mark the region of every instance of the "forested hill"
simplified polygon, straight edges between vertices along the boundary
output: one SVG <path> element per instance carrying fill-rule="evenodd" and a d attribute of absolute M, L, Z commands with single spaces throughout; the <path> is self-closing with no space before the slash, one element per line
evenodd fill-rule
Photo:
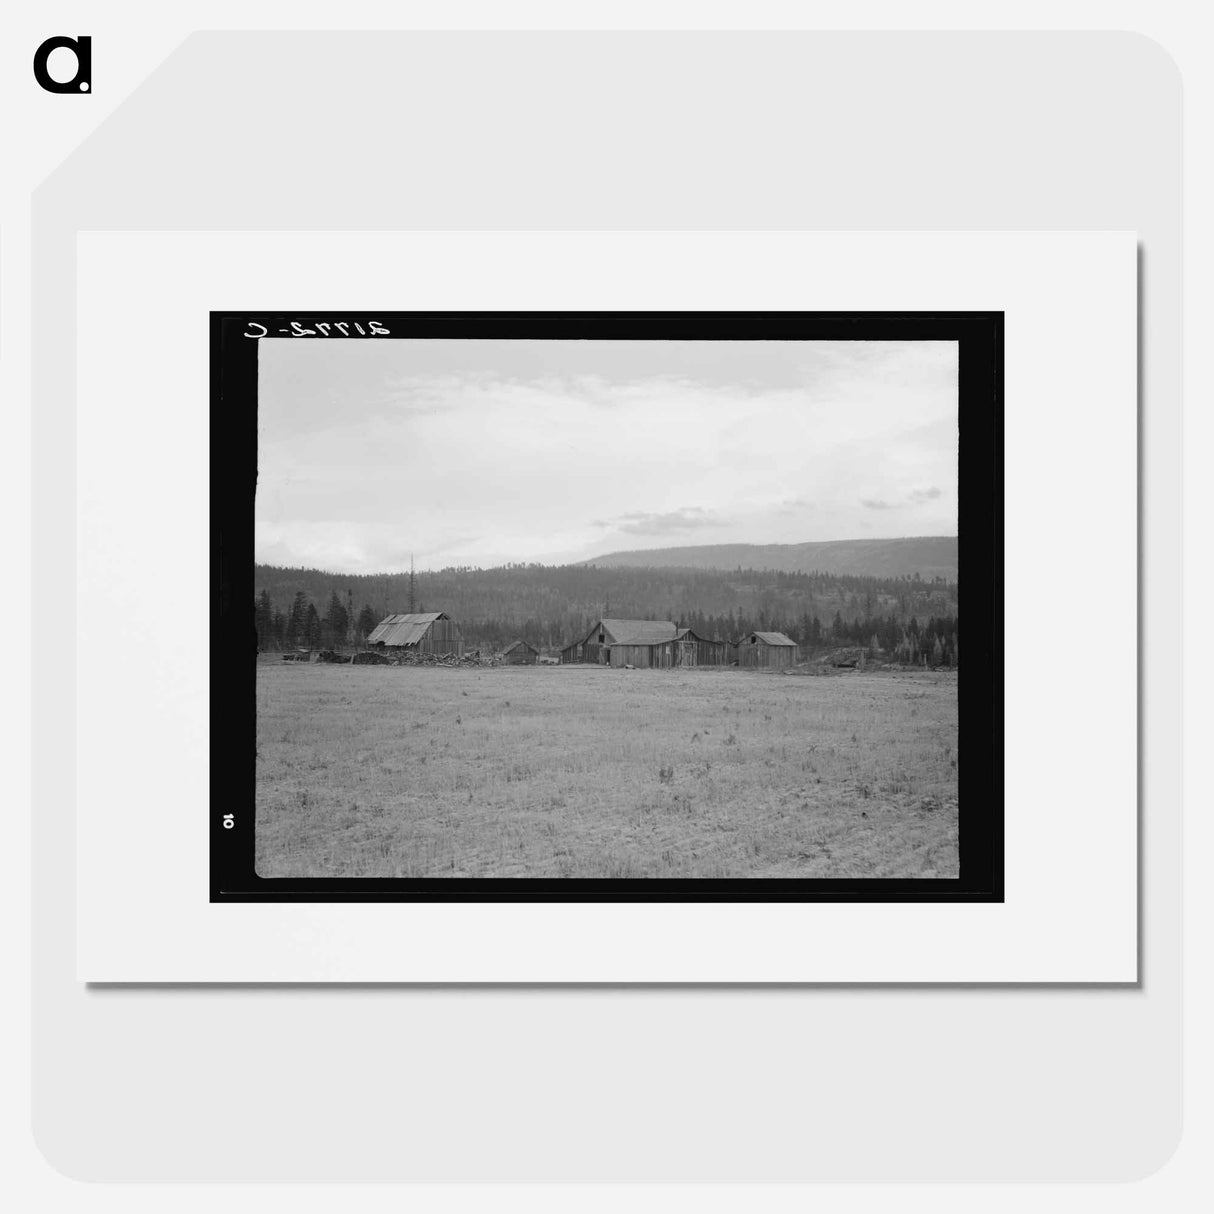
<path fill-rule="evenodd" d="M 951 582 L 958 579 L 957 537 L 944 536 L 886 539 L 872 539 L 763 545 L 753 544 L 707 545 L 615 552 L 583 563 L 602 567 L 687 568 L 734 570 L 741 568 L 891 578 L 916 576 L 926 580 L 941 577 Z"/>
<path fill-rule="evenodd" d="M 415 605 L 418 611 L 444 611 L 458 621 L 469 644 L 494 646 L 522 637 L 543 648 L 558 648 L 584 634 L 601 615 L 675 620 L 709 637 L 729 638 L 754 629 L 784 631 L 798 641 L 825 633 L 865 633 L 865 622 L 886 621 L 890 627 L 957 616 L 957 583 L 921 577 L 873 577 L 752 569 L 639 568 L 590 565 L 551 566 L 518 564 L 488 569 L 455 568 L 417 574 Z M 379 621 L 385 614 L 409 610 L 409 573 L 355 576 L 310 569 L 255 566 L 259 629 L 265 636 L 280 635 L 290 644 L 290 620 L 312 607 L 318 621 L 334 618 L 334 635 L 343 630 L 333 605 L 353 612 L 353 621 Z"/>

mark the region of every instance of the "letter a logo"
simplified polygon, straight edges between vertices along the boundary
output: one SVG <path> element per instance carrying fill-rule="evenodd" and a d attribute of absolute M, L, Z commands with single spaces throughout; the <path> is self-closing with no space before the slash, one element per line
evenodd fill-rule
<path fill-rule="evenodd" d="M 52 93 L 87 93 L 91 91 L 91 36 L 79 36 L 74 39 L 62 35 L 46 39 L 36 50 L 33 60 L 33 70 L 36 81 L 45 90 Z M 47 63 L 52 52 L 60 48 L 69 50 L 74 54 L 77 65 L 76 73 L 71 80 L 62 82 L 54 80 L 47 71 Z"/>

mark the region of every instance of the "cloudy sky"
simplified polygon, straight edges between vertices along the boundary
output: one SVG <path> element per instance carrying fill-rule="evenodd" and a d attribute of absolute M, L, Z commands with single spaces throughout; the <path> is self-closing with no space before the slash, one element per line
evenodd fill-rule
<path fill-rule="evenodd" d="M 775 542 L 956 534 L 957 345 L 950 342 L 678 342 L 262 339 L 259 343 L 259 479 L 256 506 L 256 559 L 356 573 L 405 569 L 413 552 L 418 569 L 526 561 L 568 562 L 623 549 L 734 542 Z"/>

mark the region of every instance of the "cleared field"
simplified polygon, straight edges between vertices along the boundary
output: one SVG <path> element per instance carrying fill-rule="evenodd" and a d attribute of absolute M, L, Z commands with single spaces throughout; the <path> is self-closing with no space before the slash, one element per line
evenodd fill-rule
<path fill-rule="evenodd" d="M 957 877 L 957 704 L 955 675 L 939 673 L 878 673 L 819 678 L 730 671 L 634 671 L 570 666 L 453 669 L 273 664 L 258 666 L 257 871 L 263 877 L 338 876 L 461 877 Z"/>

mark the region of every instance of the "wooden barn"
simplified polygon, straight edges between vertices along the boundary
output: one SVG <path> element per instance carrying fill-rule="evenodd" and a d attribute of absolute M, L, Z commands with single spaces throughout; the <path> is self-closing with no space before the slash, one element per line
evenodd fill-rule
<path fill-rule="evenodd" d="M 742 668 L 765 668 L 776 669 L 790 667 L 796 664 L 798 655 L 797 644 L 781 632 L 752 632 L 735 645 L 735 659 Z"/>
<path fill-rule="evenodd" d="M 672 621 L 602 619 L 583 637 L 562 650 L 561 658 L 562 664 L 579 663 L 618 666 L 630 665 L 635 667 L 670 666 L 677 664 L 677 627 Z"/>
<path fill-rule="evenodd" d="M 458 623 L 442 612 L 432 613 L 409 613 L 388 615 L 373 631 L 367 639 L 368 646 L 429 654 L 452 654 L 463 657 L 464 643 Z"/>
<path fill-rule="evenodd" d="M 502 656 L 506 664 L 517 665 L 536 665 L 539 655 L 538 650 L 525 641 L 520 639 L 507 647 L 502 652 Z"/>
<path fill-rule="evenodd" d="M 726 666 L 729 661 L 729 647 L 726 642 L 709 640 L 696 633 L 690 628 L 679 628 L 676 635 L 678 646 L 677 664 L 682 667 L 699 667 Z"/>

